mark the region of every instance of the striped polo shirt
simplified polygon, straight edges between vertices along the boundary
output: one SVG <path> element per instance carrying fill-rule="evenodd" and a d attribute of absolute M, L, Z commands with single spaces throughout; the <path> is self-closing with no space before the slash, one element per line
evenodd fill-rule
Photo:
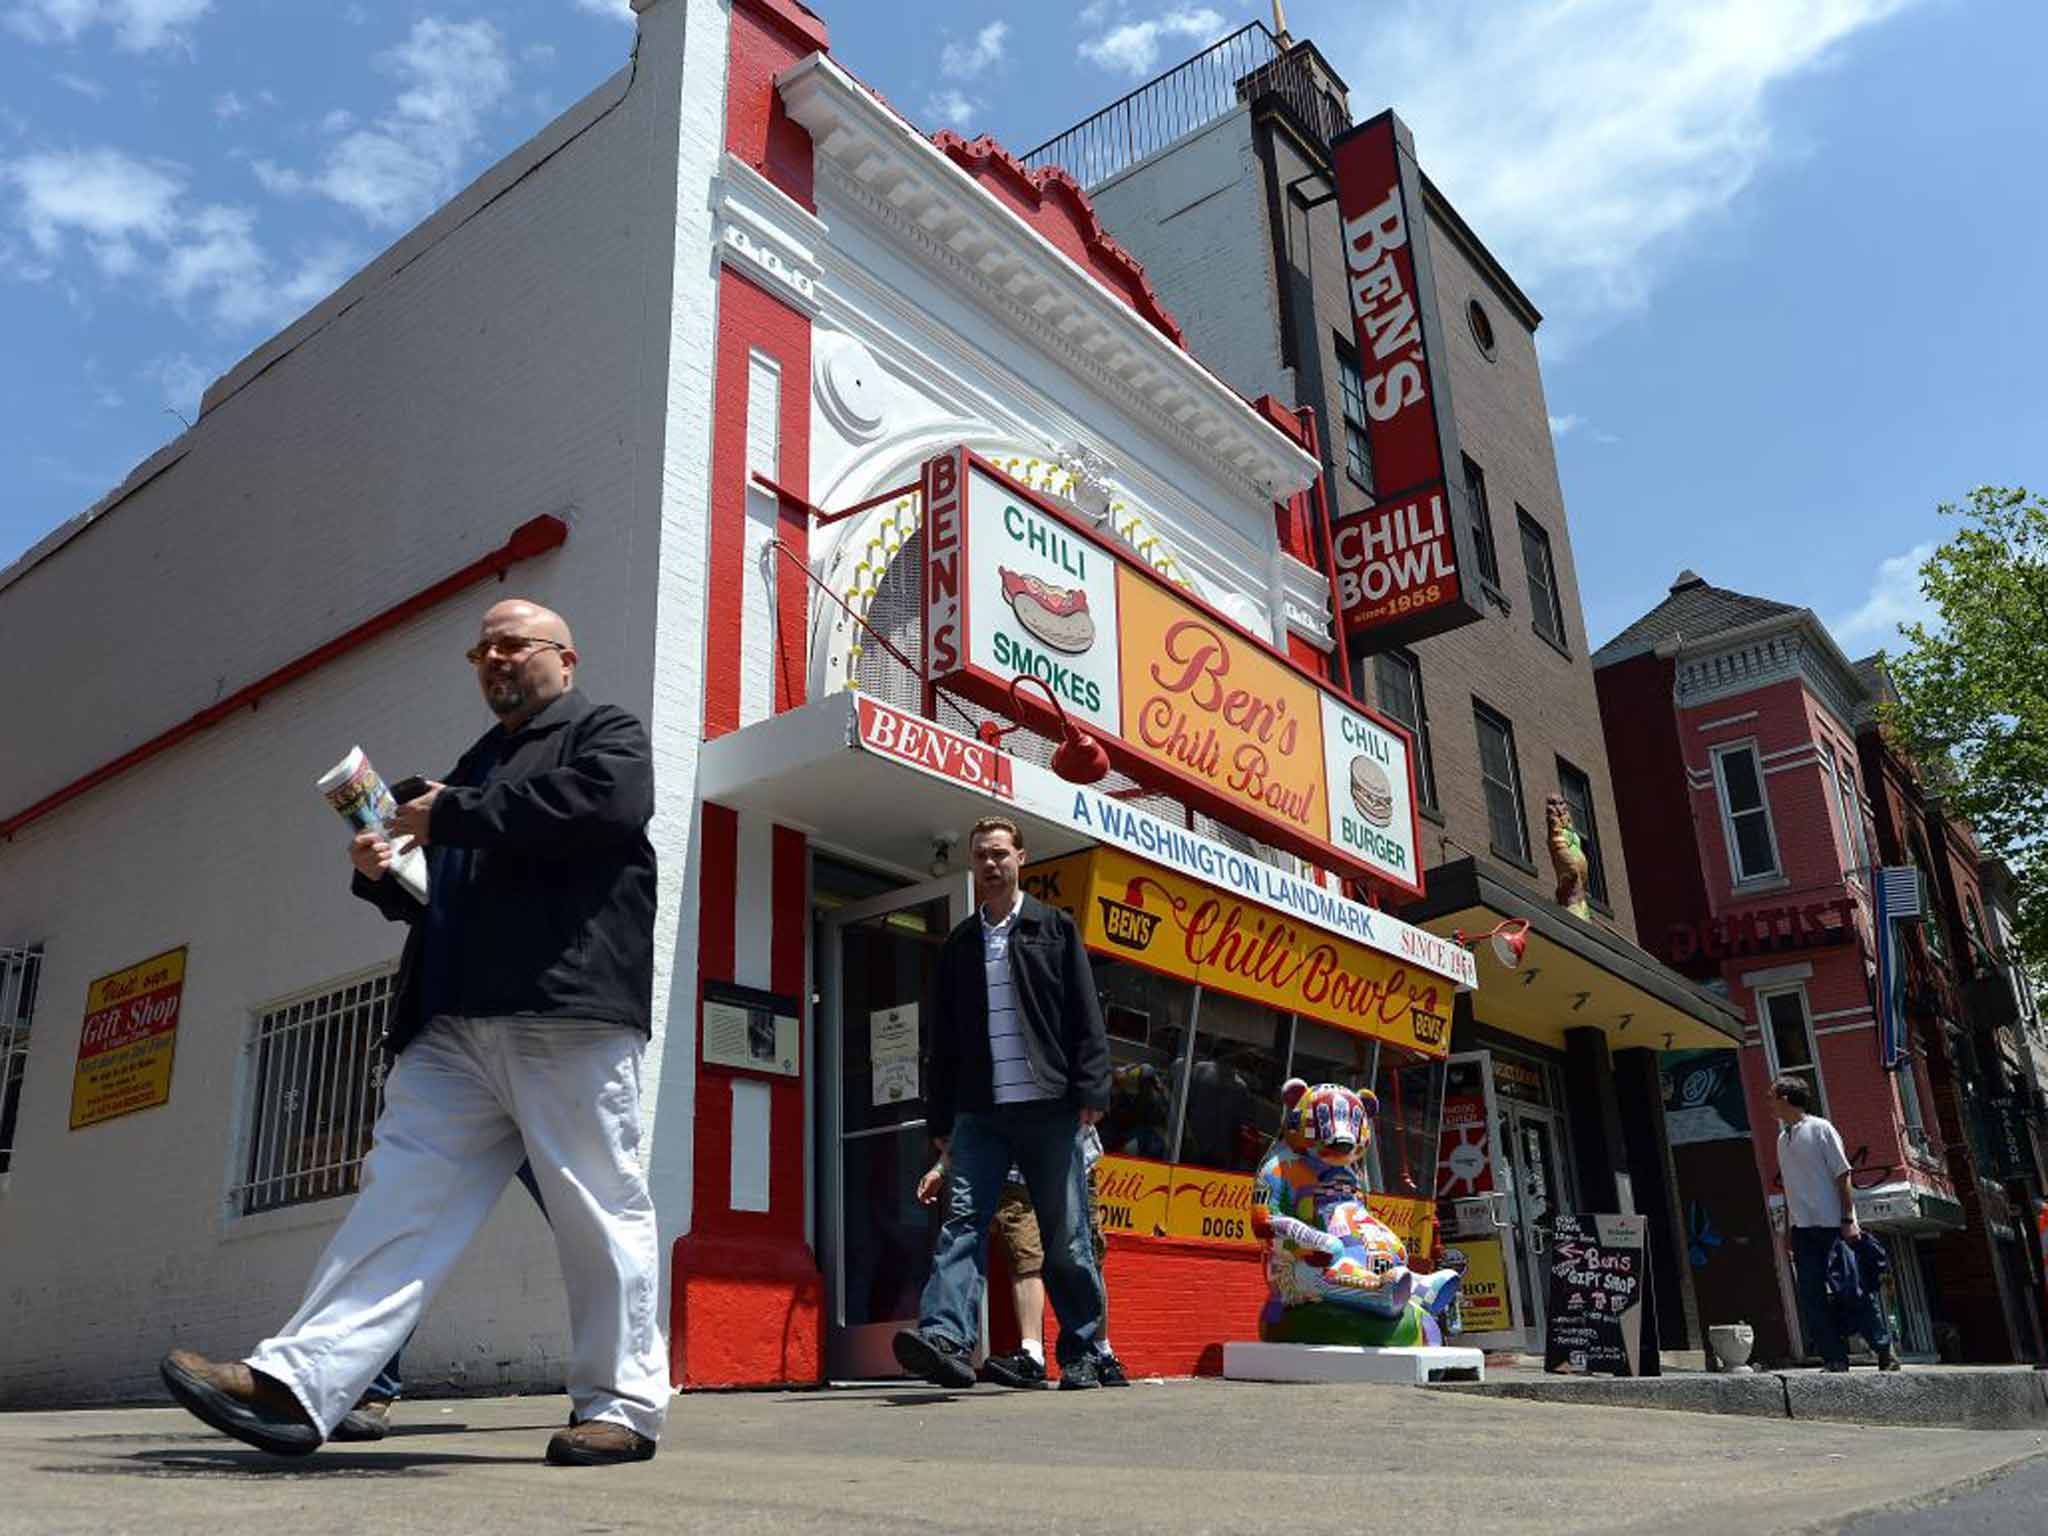
<path fill-rule="evenodd" d="M 978 908 L 982 926 L 992 1073 L 992 1099 L 998 1104 L 1028 1102 L 1050 1097 L 1036 1082 L 1015 1008 L 1011 968 L 1008 957 L 1009 944 L 1022 903 L 1021 895 L 1007 916 L 999 923 L 990 923 L 985 911 Z"/>

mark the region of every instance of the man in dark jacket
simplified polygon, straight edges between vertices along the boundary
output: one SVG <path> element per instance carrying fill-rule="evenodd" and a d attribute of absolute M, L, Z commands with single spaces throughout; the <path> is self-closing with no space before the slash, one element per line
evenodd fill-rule
<path fill-rule="evenodd" d="M 174 1350 L 161 1369 L 172 1395 L 212 1427 L 279 1454 L 308 1453 L 330 1434 L 411 1329 L 525 1157 L 529 1161 L 556 1235 L 571 1318 L 571 1424 L 548 1443 L 549 1462 L 594 1466 L 652 1457 L 670 1392 L 658 1314 L 659 1257 L 654 1210 L 639 1162 L 639 1065 L 651 1009 L 655 861 L 645 830 L 653 807 L 651 755 L 643 725 L 624 710 L 591 702 L 572 688 L 578 656 L 565 621 L 534 603 L 508 600 L 489 609 L 469 659 L 497 721 L 448 774 L 399 808 L 393 831 L 426 847 L 430 889 L 423 907 L 387 876 L 395 849 L 379 832 L 361 833 L 351 846 L 355 894 L 410 928 L 386 1023 L 394 1060 L 359 1195 L 322 1256 L 298 1313 L 244 1361 L 222 1363 Z"/>
<path fill-rule="evenodd" d="M 1098 1123 L 1110 1103 L 1109 1053 L 1090 967 L 1073 919 L 1019 889 L 1024 840 L 1013 821 L 992 817 L 975 824 L 968 843 L 979 909 L 951 932 L 941 952 L 930 1044 L 928 1128 L 947 1159 L 947 1209 L 916 1329 L 899 1331 L 893 1344 L 904 1369 L 934 1384 L 962 1388 L 975 1384 L 969 1349 L 978 1332 L 988 1233 L 1009 1170 L 1014 1163 L 1030 1193 L 1045 1248 L 1044 1281 L 1061 1326 L 1058 1348 L 1063 1390 L 1101 1385 L 1096 1353 L 1104 1324 L 1104 1295 L 1092 1248 L 1084 1164 L 1076 1127 Z"/>

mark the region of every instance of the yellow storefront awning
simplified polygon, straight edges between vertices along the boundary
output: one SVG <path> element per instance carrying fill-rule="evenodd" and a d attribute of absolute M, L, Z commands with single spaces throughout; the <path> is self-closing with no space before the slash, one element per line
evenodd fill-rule
<path fill-rule="evenodd" d="M 1732 1004 L 1670 970 L 1645 951 L 1610 932 L 1528 894 L 1472 858 L 1428 870 L 1428 897 L 1401 910 L 1401 917 L 1441 936 L 1484 934 L 1505 918 L 1528 921 L 1527 947 L 1515 972 L 1503 970 L 1482 945 L 1484 989 L 1474 997 L 1474 1017 L 1484 1025 L 1562 1050 L 1567 1030 L 1592 1026 L 1607 1036 L 1609 1048 L 1694 1049 L 1735 1047 L 1741 1043 L 1744 1017 Z"/>
<path fill-rule="evenodd" d="M 1435 1057 L 1447 1053 L 1455 987 L 1447 980 L 1234 895 L 1115 848 L 1100 847 L 1088 852 L 1027 865 L 1022 877 L 1025 889 L 1074 915 L 1086 946 L 1094 952 Z"/>

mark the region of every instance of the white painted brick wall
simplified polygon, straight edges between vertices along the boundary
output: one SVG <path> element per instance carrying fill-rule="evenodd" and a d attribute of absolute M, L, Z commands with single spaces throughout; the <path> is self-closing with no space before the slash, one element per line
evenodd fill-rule
<path fill-rule="evenodd" d="M 1294 385 L 1279 352 L 1280 325 L 1261 169 L 1253 145 L 1248 108 L 1240 108 L 1091 190 L 1090 197 L 1105 227 L 1139 260 L 1186 337 L 1189 348 L 1250 400 L 1268 394 L 1292 401 Z"/>
<path fill-rule="evenodd" d="M 488 722 L 460 654 L 488 602 L 519 592 L 562 609 L 576 626 L 586 690 L 648 716 L 656 737 L 665 957 L 693 974 L 695 919 L 688 869 L 703 630 L 703 543 L 712 299 L 701 210 L 721 131 L 725 16 L 711 0 L 663 0 L 642 21 L 657 48 L 496 169 L 243 369 L 240 388 L 215 391 L 178 464 L 0 590 L 0 644 L 39 661 L 13 736 L 34 750 L 0 754 L 0 815 L 13 811 L 492 547 L 527 517 L 554 512 L 573 524 L 567 547 L 452 601 L 57 812 L 0 847 L 0 943 L 43 942 L 47 954 L 9 1187 L 0 1196 L 0 1407 L 157 1395 L 155 1360 L 173 1345 L 236 1354 L 285 1321 L 342 1202 L 233 1224 L 223 1194 L 240 1163 L 238 1073 L 254 1006 L 396 955 L 401 933 L 347 894 L 343 828 L 312 791 L 312 778 L 359 740 L 388 775 L 444 770 Z M 551 1238 L 521 1191 L 511 1190 L 427 1316 L 407 1360 L 414 1384 L 545 1385 L 558 1381 L 567 1325 Z M 83 995 L 91 978 L 180 943 L 191 949 L 170 1104 L 76 1133 L 66 1128 Z M 688 1127 L 688 1097 L 662 1093 L 658 1049 L 648 1057 L 649 1098 Z M 670 335 L 647 322 L 670 307 Z"/>

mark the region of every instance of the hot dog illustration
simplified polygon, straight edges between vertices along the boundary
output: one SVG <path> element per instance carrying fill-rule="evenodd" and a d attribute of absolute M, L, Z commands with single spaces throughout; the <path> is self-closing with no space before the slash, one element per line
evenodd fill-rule
<path fill-rule="evenodd" d="M 1049 647 L 1066 654 L 1080 654 L 1090 649 L 1096 638 L 1095 626 L 1088 608 L 1086 591 L 1079 587 L 1069 589 L 1055 586 L 1037 577 L 999 568 L 1003 595 L 1026 630 Z"/>

